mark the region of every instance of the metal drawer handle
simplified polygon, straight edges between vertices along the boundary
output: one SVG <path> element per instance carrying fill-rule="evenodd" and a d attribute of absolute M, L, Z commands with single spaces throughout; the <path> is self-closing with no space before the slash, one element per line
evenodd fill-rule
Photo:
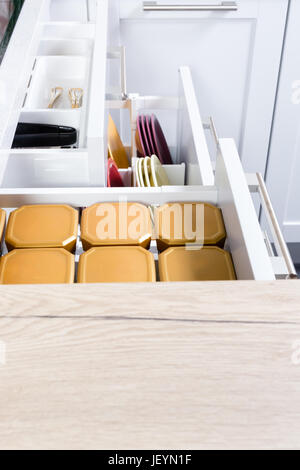
<path fill-rule="evenodd" d="M 146 11 L 237 11 L 238 7 L 236 2 L 225 1 L 219 4 L 211 5 L 204 4 L 192 5 L 188 5 L 172 4 L 174 5 L 168 4 L 158 4 L 157 2 L 149 1 L 143 1 L 143 10 Z"/>
<path fill-rule="evenodd" d="M 260 173 L 257 173 L 258 187 L 258 191 L 261 197 L 262 206 L 265 211 L 268 220 L 273 234 L 274 240 L 275 245 L 278 253 L 282 255 L 285 261 L 289 274 L 289 279 L 296 279 L 298 278 L 296 270 L 289 251 L 286 244 L 283 236 L 276 216 L 263 178 Z"/>

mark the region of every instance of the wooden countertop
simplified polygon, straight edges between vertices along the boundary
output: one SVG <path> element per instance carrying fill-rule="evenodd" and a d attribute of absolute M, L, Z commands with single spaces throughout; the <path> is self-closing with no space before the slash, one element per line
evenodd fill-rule
<path fill-rule="evenodd" d="M 0 364 L 0 449 L 177 449 L 300 448 L 300 281 L 261 282 L 136 285 L 46 286 L 1 286 L 0 349 L 6 348 L 6 363 Z"/>

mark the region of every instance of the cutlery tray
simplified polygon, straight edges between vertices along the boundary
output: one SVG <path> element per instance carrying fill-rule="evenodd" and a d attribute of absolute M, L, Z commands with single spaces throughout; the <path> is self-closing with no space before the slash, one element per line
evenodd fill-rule
<path fill-rule="evenodd" d="M 47 109 L 49 102 L 51 89 L 59 86 L 64 89 L 63 95 L 59 98 L 55 104 L 55 109 L 71 109 L 70 101 L 68 97 L 68 90 L 71 88 L 82 88 L 85 92 L 87 91 L 88 69 L 88 58 L 84 57 L 56 56 L 44 56 L 37 57 L 24 108 L 27 109 Z M 85 100 L 85 95 L 83 98 L 83 105 Z"/>

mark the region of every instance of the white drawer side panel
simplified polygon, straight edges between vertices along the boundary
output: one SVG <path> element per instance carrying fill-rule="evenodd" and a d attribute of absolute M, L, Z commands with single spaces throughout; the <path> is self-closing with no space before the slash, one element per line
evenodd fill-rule
<path fill-rule="evenodd" d="M 216 185 L 218 188 L 218 193 L 219 205 L 222 210 L 227 232 L 228 239 L 238 279 L 241 280 L 274 280 L 275 276 L 254 207 L 235 143 L 233 139 L 221 139 L 216 169 Z"/>

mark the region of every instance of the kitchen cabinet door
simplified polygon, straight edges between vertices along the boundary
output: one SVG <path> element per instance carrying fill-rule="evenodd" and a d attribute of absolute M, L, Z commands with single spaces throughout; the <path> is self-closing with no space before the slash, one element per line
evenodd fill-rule
<path fill-rule="evenodd" d="M 236 0 L 237 9 L 225 11 L 212 10 L 202 11 L 144 11 L 144 4 L 142 0 L 113 0 L 110 4 L 110 24 L 111 28 L 110 41 L 113 45 L 122 45 L 126 46 L 128 92 L 146 95 L 177 95 L 176 70 L 183 64 L 191 68 L 195 84 L 197 98 L 202 110 L 203 117 L 213 116 L 220 135 L 233 136 L 238 145 L 243 165 L 246 171 L 265 171 L 276 93 L 288 4 L 288 0 Z M 189 0 L 188 5 L 200 5 L 207 4 L 208 8 L 221 4 L 216 0 Z M 157 5 L 186 4 L 182 1 L 160 0 Z"/>
<path fill-rule="evenodd" d="M 300 243 L 300 186 L 299 182 L 300 170 L 300 58 L 299 54 L 300 32 L 299 26 L 300 4 L 299 0 L 292 0 L 289 15 L 280 82 L 271 143 L 267 175 L 267 185 L 287 242 L 292 243 Z"/>

